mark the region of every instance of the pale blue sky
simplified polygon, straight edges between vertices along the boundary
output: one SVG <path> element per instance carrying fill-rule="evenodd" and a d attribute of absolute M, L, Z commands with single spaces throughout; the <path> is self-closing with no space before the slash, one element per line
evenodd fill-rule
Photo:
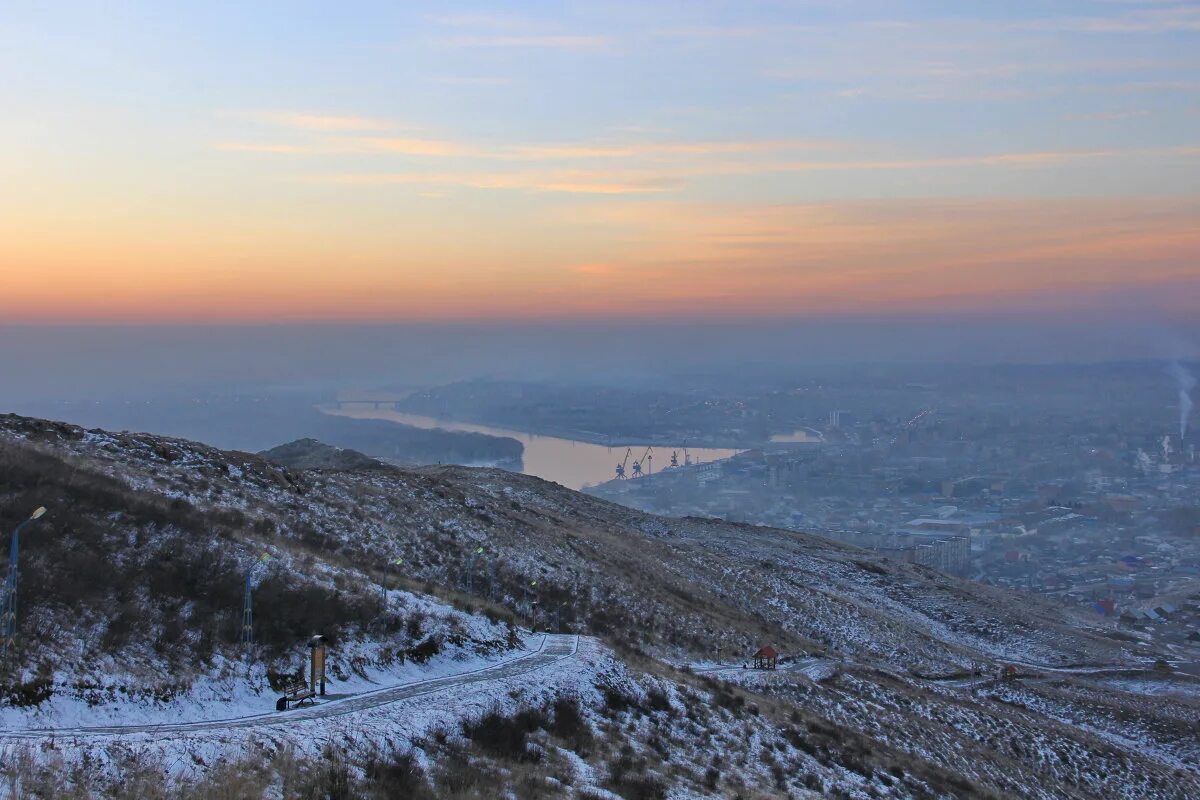
<path fill-rule="evenodd" d="M 788 313 L 827 303 L 840 308 L 854 285 L 834 276 L 876 265 L 876 256 L 848 250 L 838 224 L 888 237 L 929 236 L 929 253 L 909 252 L 905 267 L 956 272 L 960 254 L 1024 226 L 1012 208 L 972 215 L 1009 219 L 997 228 L 979 219 L 957 238 L 933 235 L 942 203 L 1029 202 L 1037 219 L 1061 213 L 1078 241 L 1092 231 L 1171 243 L 1149 266 L 1107 264 L 1101 280 L 1089 283 L 1086 255 L 1061 266 L 1054 285 L 1122 288 L 1147 268 L 1160 283 L 1194 278 L 1196 187 L 1200 178 L 1200 5 L 1192 2 L 1109 0 L 994 2 L 859 2 L 315 3 L 9 2 L 0 11 L 0 178 L 9 188 L 0 199 L 0 233 L 15 240 L 0 258 L 19 259 L 81 293 L 69 311 L 82 321 L 105 316 L 85 300 L 100 285 L 86 276 L 106 271 L 119 286 L 151 271 L 145 297 L 266 298 L 267 288 L 299 271 L 290 307 L 303 319 L 411 318 L 432 307 L 440 317 L 473 286 L 525 293 L 544 287 L 555 303 L 581 291 L 579 274 L 598 282 L 610 309 L 627 292 L 634 307 L 670 304 L 671 270 L 684 263 L 712 289 L 685 301 Z M 742 216 L 717 243 L 756 241 L 730 255 L 725 267 L 767 283 L 786 274 L 772 294 L 796 294 L 798 285 L 826 287 L 783 308 L 738 293 L 720 266 L 689 248 L 695 229 Z M 1049 245 L 1043 236 L 996 257 L 1001 269 L 1034 271 Z M 39 318 L 56 314 L 36 287 L 19 286 L 2 312 Z M 760 209 L 796 208 L 794 228 L 759 229 Z M 767 253 L 770 249 L 828 253 L 828 260 L 801 263 Z M 374 303 L 383 292 L 426 299 L 422 308 Z M 334 252 L 346 254 L 334 292 L 325 273 Z M 635 263 L 660 283 L 612 278 Z M 535 299 L 506 305 L 513 316 L 528 316 Z M 1126 211 L 1138 220 L 1134 234 L 1117 230 Z M 445 280 L 435 285 L 419 275 L 431 264 Z M 411 260 L 386 260 L 403 247 Z M 471 298 L 466 317 L 486 298 Z"/>

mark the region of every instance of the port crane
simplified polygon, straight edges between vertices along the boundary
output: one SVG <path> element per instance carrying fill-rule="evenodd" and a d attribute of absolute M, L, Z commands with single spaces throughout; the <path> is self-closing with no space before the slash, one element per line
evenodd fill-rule
<path fill-rule="evenodd" d="M 652 464 L 653 454 L 652 447 L 648 447 L 642 456 L 634 462 L 632 469 L 633 477 L 641 476 L 643 473 L 642 463 L 646 461 L 648 468 L 647 474 L 652 474 Z"/>
<path fill-rule="evenodd" d="M 626 479 L 626 466 L 632 454 L 631 448 L 627 448 L 626 453 L 622 462 L 617 464 L 615 472 L 617 479 Z"/>
<path fill-rule="evenodd" d="M 681 465 L 678 456 L 678 451 L 673 451 L 671 457 L 669 466 L 673 468 L 677 468 L 681 466 L 691 466 L 693 462 L 689 451 L 685 441 L 681 448 L 685 457 Z"/>

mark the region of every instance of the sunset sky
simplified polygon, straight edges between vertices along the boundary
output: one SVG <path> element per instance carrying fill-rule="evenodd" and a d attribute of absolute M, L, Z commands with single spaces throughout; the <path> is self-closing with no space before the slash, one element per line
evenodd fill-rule
<path fill-rule="evenodd" d="M 1031 312 L 1130 307 L 1182 314 L 1200 310 L 1200 3 L 1138 0 L 660 2 L 500 3 L 200 3 L 16 2 L 0 8 L 0 314 L 5 323 L 229 322 L 751 318 L 988 310 Z"/>

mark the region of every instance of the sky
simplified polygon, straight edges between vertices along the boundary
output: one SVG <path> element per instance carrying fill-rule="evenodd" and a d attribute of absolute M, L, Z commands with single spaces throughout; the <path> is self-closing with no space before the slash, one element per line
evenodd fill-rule
<path fill-rule="evenodd" d="M 0 323 L 41 325 L 486 324 L 559 322 L 744 321 L 973 314 L 1191 320 L 1200 299 L 1200 3 L 1134 0 L 661 2 L 469 3 L 7 2 L 0 17 Z"/>

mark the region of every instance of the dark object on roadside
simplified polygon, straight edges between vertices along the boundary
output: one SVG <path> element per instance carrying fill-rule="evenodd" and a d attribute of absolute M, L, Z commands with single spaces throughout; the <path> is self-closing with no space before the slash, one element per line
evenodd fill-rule
<path fill-rule="evenodd" d="M 299 705 L 305 702 L 315 704 L 316 693 L 304 680 L 296 680 L 288 685 L 285 689 L 285 693 L 277 702 L 276 708 L 281 711 L 286 710 L 292 705 Z"/>
<path fill-rule="evenodd" d="M 299 705 L 305 702 L 315 705 L 315 698 L 326 694 L 325 668 L 327 648 L 327 638 L 320 634 L 314 634 L 305 646 L 310 650 L 309 678 L 306 682 L 302 677 L 292 680 L 285 688 L 285 694 L 277 700 L 276 711 L 286 711 L 292 704 Z"/>

